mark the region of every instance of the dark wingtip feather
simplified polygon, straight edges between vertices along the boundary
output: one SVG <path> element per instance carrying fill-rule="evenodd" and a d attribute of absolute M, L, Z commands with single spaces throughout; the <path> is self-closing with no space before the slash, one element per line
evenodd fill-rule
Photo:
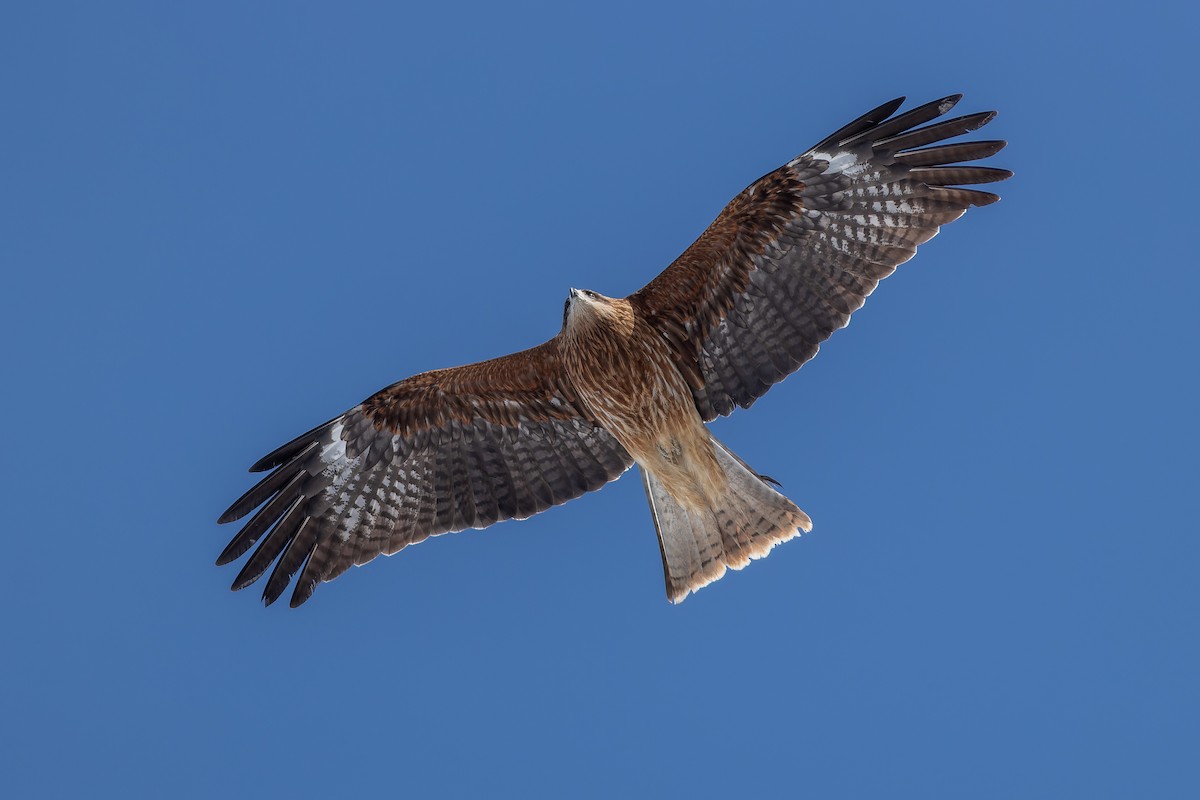
<path fill-rule="evenodd" d="M 834 145 L 847 138 L 854 136 L 883 122 L 895 112 L 906 100 L 906 96 L 900 96 L 869 111 L 831 134 L 811 149 L 816 150 L 821 150 Z"/>
<path fill-rule="evenodd" d="M 238 505 L 245 496 L 244 494 L 243 497 L 236 501 L 219 516 L 217 520 L 217 524 L 226 524 L 235 521 L 245 515 L 236 513 Z"/>
<path fill-rule="evenodd" d="M 304 457 L 319 447 L 316 441 L 309 442 L 295 454 L 291 462 L 264 478 L 248 490 L 229 507 L 218 519 L 218 524 L 225 524 L 241 518 L 270 498 L 304 469 L 303 463 Z"/>
<path fill-rule="evenodd" d="M 266 471 L 277 467 L 289 461 L 311 442 L 318 439 L 343 418 L 337 417 L 322 424 L 286 443 L 260 459 L 248 469 L 252 473 Z"/>
<path fill-rule="evenodd" d="M 263 601 L 268 606 L 280 597 L 299 568 L 308 562 L 317 545 L 317 531 L 315 526 L 303 523 L 295 532 L 271 574 L 263 591 Z"/>
<path fill-rule="evenodd" d="M 909 130 L 945 114 L 962 99 L 963 94 L 955 94 L 926 103 L 897 116 L 893 117 L 855 135 L 842 140 L 838 145 L 844 147 L 853 147 L 862 143 L 883 140 L 891 136 Z"/>
<path fill-rule="evenodd" d="M 1010 170 L 999 168 L 975 166 L 923 166 L 913 168 L 909 174 L 931 185 L 946 186 L 991 183 L 1006 180 L 1014 175 Z"/>
<path fill-rule="evenodd" d="M 958 117 L 907 131 L 873 142 L 873 147 L 897 151 L 918 147 L 958 136 L 979 129 L 996 117 L 996 111 L 987 111 Z"/>
<path fill-rule="evenodd" d="M 980 207 L 992 204 L 1002 199 L 997 195 L 990 192 L 952 187 L 936 187 L 930 187 L 934 197 L 946 198 L 951 202 L 960 204 L 964 207 Z"/>
<path fill-rule="evenodd" d="M 300 508 L 304 498 L 300 486 L 303 477 L 298 475 L 262 512 L 274 525 L 239 573 L 234 582 L 235 589 L 244 588 L 258 579 L 276 558 L 292 541 L 298 528 L 307 520 Z"/>
<path fill-rule="evenodd" d="M 247 512 L 237 513 L 237 501 L 235 504 L 230 506 L 217 520 L 217 524 L 226 524 L 240 519 Z"/>
<path fill-rule="evenodd" d="M 248 576 L 245 565 L 235 578 L 231 584 L 231 590 L 235 592 L 240 591 L 253 583 L 258 579 L 259 575 Z"/>
<path fill-rule="evenodd" d="M 940 145 L 928 148 L 902 151 L 895 155 L 896 161 L 915 167 L 944 165 L 984 159 L 994 155 L 1003 150 L 1007 143 L 1003 140 L 986 140 L 982 141 Z"/>
<path fill-rule="evenodd" d="M 297 608 L 311 598 L 317 585 L 320 581 L 317 576 L 313 556 L 316 550 L 315 545 L 310 552 L 303 566 L 289 602 L 290 608 Z"/>
<path fill-rule="evenodd" d="M 301 588 L 298 584 L 289 602 L 289 607 L 294 609 L 304 604 L 312 595 L 315 589 L 315 585 L 306 589 L 302 594 L 300 590 Z"/>
<path fill-rule="evenodd" d="M 284 520 L 290 517 L 295 503 L 299 502 L 302 497 L 301 487 L 303 480 L 303 473 L 298 475 L 282 490 L 271 499 L 241 530 L 230 542 L 218 558 L 217 565 L 221 566 L 238 558 L 252 547 L 271 526 L 279 524 Z"/>
<path fill-rule="evenodd" d="M 254 543 L 250 541 L 242 541 L 241 537 L 237 537 L 229 543 L 217 558 L 215 562 L 215 566 L 223 566 L 239 558 Z"/>

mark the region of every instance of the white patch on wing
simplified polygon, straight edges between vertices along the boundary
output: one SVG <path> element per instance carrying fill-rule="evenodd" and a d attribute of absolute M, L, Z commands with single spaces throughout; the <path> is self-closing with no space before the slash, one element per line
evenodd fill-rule
<path fill-rule="evenodd" d="M 331 441 L 323 445 L 319 459 L 324 468 L 321 472 L 329 482 L 322 491 L 330 498 L 328 513 L 341 520 L 335 533 L 342 542 L 348 540 L 352 529 L 356 527 L 361 517 L 363 498 L 355 481 L 362 459 L 361 455 L 352 459 L 347 457 L 346 443 L 342 437 L 344 430 L 344 420 L 339 420 L 330 430 L 329 436 Z"/>
<path fill-rule="evenodd" d="M 344 421 L 340 421 L 331 428 L 329 435 L 333 440 L 323 447 L 320 457 L 321 462 L 326 465 L 330 465 L 336 462 L 343 461 L 346 455 L 346 444 L 342 437 L 344 426 Z"/>
<path fill-rule="evenodd" d="M 868 166 L 870 162 L 859 162 L 857 154 L 847 151 L 842 151 L 832 154 L 820 152 L 815 152 L 808 154 L 813 158 L 827 162 L 827 166 L 822 174 L 841 173 L 851 176 L 861 172 Z"/>

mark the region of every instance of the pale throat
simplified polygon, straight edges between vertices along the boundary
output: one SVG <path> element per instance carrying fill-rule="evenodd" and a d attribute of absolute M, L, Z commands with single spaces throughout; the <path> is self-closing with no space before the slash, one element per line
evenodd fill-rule
<path fill-rule="evenodd" d="M 602 330 L 620 337 L 628 337 L 633 334 L 636 322 L 632 306 L 627 300 L 604 298 L 594 300 L 582 297 L 572 298 L 566 331 L 570 335 L 594 333 Z"/>

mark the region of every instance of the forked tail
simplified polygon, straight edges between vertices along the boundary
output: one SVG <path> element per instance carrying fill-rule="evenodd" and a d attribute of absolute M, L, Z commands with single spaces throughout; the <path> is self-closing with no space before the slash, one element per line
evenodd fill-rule
<path fill-rule="evenodd" d="M 774 545 L 811 530 L 812 522 L 805 513 L 756 474 L 740 459 L 714 438 L 714 451 L 727 479 L 728 491 L 724 496 L 712 500 L 706 509 L 690 509 L 676 500 L 653 474 L 642 468 L 641 473 L 657 531 L 663 563 L 668 597 L 672 602 L 679 603 L 689 594 L 722 577 L 727 568 L 741 569 L 754 559 L 766 556 Z"/>

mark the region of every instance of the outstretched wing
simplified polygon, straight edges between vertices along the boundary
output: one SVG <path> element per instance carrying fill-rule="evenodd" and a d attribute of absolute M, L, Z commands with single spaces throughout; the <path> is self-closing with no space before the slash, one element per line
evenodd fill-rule
<path fill-rule="evenodd" d="M 278 598 L 297 571 L 301 572 L 291 599 L 293 608 L 308 599 L 319 582 L 331 580 L 349 568 L 441 533 L 484 527 L 503 519 L 527 517 L 605 485 L 630 467 L 633 459 L 612 436 L 583 417 L 573 391 L 562 377 L 556 339 L 530 350 L 468 366 L 427 372 L 392 385 L 342 415 L 306 433 L 260 460 L 250 471 L 274 470 L 230 507 L 218 521 L 231 522 L 262 506 L 219 556 L 218 565 L 234 560 L 262 540 L 233 583 L 235 591 L 252 584 L 276 561 L 263 595 L 268 605 Z"/>
<path fill-rule="evenodd" d="M 903 97 L 874 109 L 742 191 L 703 234 L 670 267 L 629 299 L 671 344 L 681 370 L 690 382 L 698 410 L 706 421 L 750 404 L 816 354 L 819 344 L 847 322 L 881 280 L 914 255 L 917 248 L 971 206 L 983 206 L 1000 199 L 994 194 L 952 186 L 994 182 L 1012 176 L 1008 170 L 956 164 L 992 156 L 1006 145 L 1001 140 L 927 146 L 977 129 L 995 117 L 995 112 L 977 113 L 917 128 L 947 112 L 962 96 L 954 95 L 888 119 L 903 103 Z"/>

